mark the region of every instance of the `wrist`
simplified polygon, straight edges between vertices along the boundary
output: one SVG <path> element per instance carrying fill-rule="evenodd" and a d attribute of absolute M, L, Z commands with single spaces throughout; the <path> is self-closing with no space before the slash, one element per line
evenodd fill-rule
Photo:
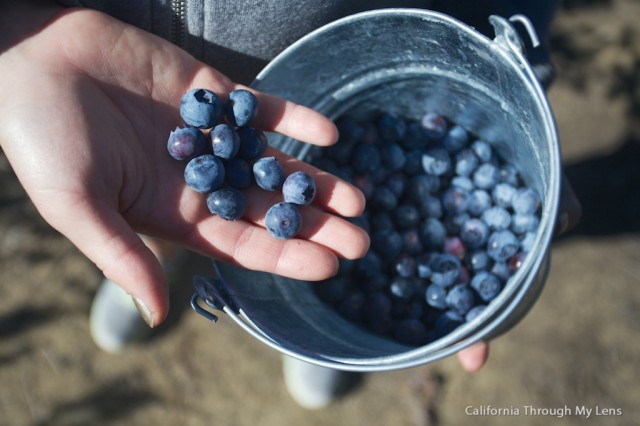
<path fill-rule="evenodd" d="M 5 1 L 0 1 L 0 29 L 0 54 L 1 54 L 38 32 L 48 24 L 57 14 L 61 12 L 64 8 L 49 0 L 27 0 L 11 2 Z"/>

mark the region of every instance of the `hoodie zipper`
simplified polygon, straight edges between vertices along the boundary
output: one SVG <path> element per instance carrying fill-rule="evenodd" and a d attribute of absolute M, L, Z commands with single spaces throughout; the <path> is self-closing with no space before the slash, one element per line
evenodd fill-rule
<path fill-rule="evenodd" d="M 172 42 L 176 45 L 182 48 L 184 47 L 185 37 L 185 29 L 186 7 L 186 0 L 172 0 L 171 3 L 172 18 L 171 19 L 171 32 Z"/>

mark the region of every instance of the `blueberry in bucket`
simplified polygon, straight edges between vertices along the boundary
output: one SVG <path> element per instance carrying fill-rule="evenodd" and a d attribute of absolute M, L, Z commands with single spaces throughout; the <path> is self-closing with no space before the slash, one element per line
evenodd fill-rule
<path fill-rule="evenodd" d="M 342 155 L 339 164 L 332 148 L 313 159 L 313 165 L 330 164 L 329 172 L 338 171 L 366 193 L 367 207 L 357 223 L 371 235 L 371 247 L 365 258 L 350 262 L 353 266 L 340 273 L 340 283 L 349 286 L 342 299 L 328 301 L 339 313 L 371 331 L 410 345 L 422 345 L 447 334 L 491 307 L 492 302 L 500 293 L 532 247 L 539 223 L 540 196 L 525 185 L 517 170 L 496 152 L 493 146 L 462 126 L 434 112 L 423 115 L 419 121 L 381 112 L 378 118 L 355 124 L 354 119 L 340 118 L 340 122 L 362 130 L 340 139 Z M 391 303 L 388 315 L 353 314 L 353 310 L 344 310 L 345 306 L 353 306 L 353 300 L 345 300 L 356 293 L 359 300 L 384 299 Z M 374 268 L 370 259 L 377 259 Z"/>

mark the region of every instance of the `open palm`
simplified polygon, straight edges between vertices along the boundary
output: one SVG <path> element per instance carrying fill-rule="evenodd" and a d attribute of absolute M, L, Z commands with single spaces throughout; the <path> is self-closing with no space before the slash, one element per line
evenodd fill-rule
<path fill-rule="evenodd" d="M 320 188 L 315 206 L 303 209 L 304 225 L 299 238 L 283 241 L 270 237 L 262 225 L 266 209 L 277 200 L 277 194 L 250 189 L 246 216 L 231 223 L 209 213 L 202 195 L 188 189 L 182 179 L 184 164 L 171 159 L 166 150 L 167 135 L 181 123 L 177 108 L 181 95 L 190 88 L 206 87 L 223 96 L 240 86 L 166 41 L 98 13 L 84 10 L 73 10 L 61 13 L 45 27 L 4 54 L 0 61 L 0 75 L 7 76 L 0 83 L 0 141 L 21 182 L 44 218 L 83 251 L 106 275 L 144 303 L 157 324 L 167 315 L 168 305 L 165 277 L 154 255 L 145 247 L 136 232 L 171 240 L 198 252 L 250 268 L 308 280 L 326 279 L 336 271 L 338 257 L 356 258 L 368 249 L 368 237 L 363 231 L 331 213 L 347 216 L 358 215 L 365 206 L 361 193 L 350 185 L 270 148 L 269 155 L 277 155 L 286 171 L 305 170 L 314 175 Z M 261 108 L 255 126 L 319 145 L 334 144 L 337 134 L 332 122 L 311 110 L 271 96 L 258 94 Z"/>

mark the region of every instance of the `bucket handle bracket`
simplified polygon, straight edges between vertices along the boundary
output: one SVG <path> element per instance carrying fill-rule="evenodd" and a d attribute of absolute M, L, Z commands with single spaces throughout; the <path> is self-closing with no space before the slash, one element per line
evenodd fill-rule
<path fill-rule="evenodd" d="M 493 14 L 489 18 L 490 23 L 493 25 L 496 36 L 493 40 L 511 52 L 520 60 L 524 57 L 524 44 L 518 32 L 513 25 L 513 23 L 518 23 L 522 24 L 534 48 L 540 44 L 539 38 L 533 25 L 529 18 L 521 14 L 517 14 L 507 19 Z"/>
<path fill-rule="evenodd" d="M 195 291 L 191 299 L 191 305 L 193 310 L 197 313 L 203 316 L 214 323 L 218 321 L 218 316 L 213 313 L 209 310 L 201 306 L 200 301 L 204 302 L 208 308 L 218 311 L 224 312 L 226 308 L 234 308 L 229 303 L 230 298 L 225 296 L 227 293 L 221 280 L 209 278 L 202 275 L 195 275 L 193 278 L 193 286 Z"/>

